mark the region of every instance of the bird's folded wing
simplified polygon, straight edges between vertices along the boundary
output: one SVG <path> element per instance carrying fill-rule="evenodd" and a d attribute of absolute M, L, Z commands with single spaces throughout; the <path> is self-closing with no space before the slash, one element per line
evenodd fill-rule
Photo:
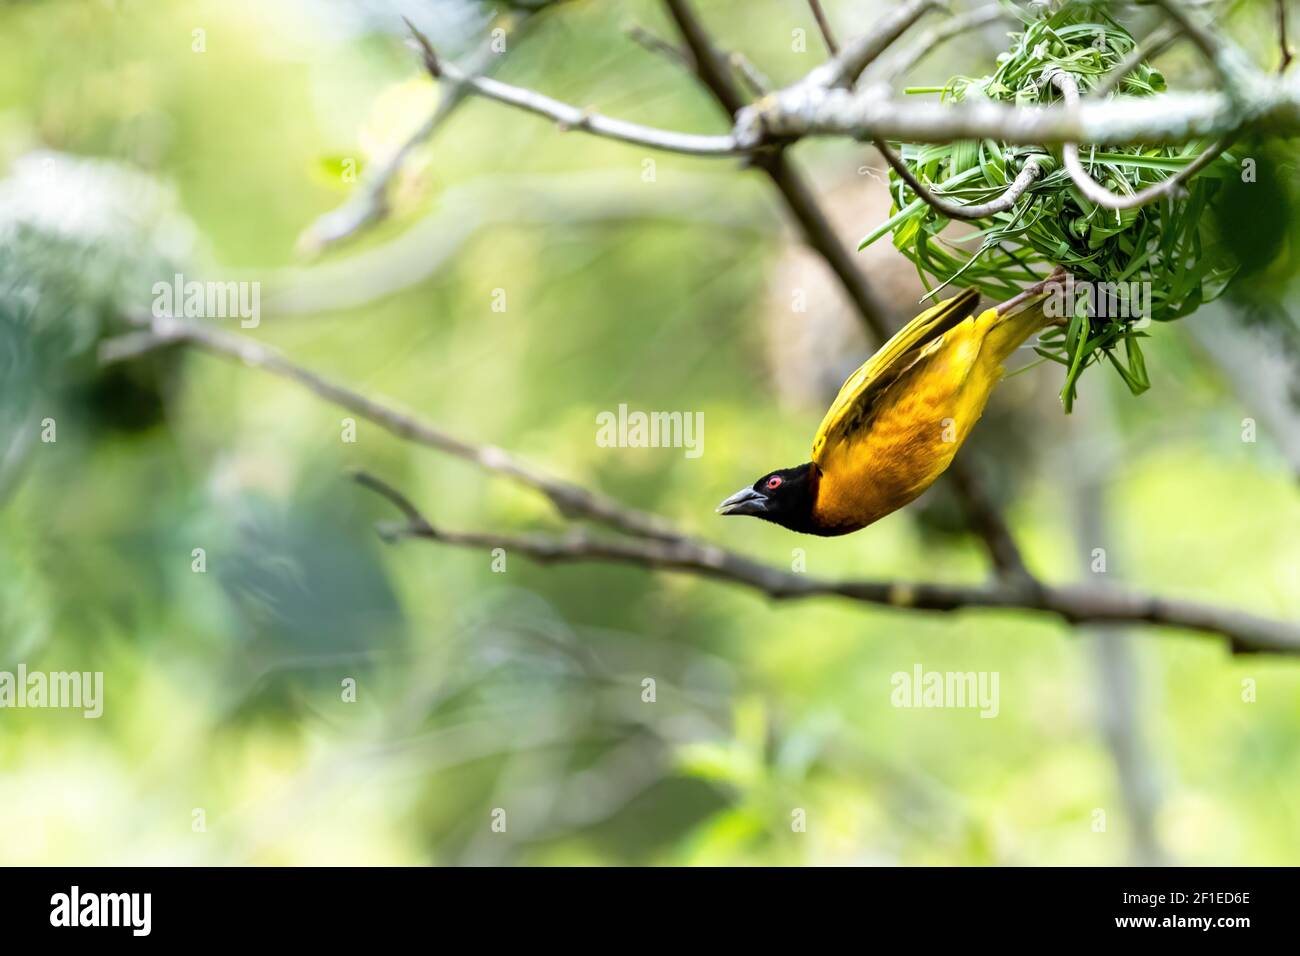
<path fill-rule="evenodd" d="M 894 381 L 921 356 L 923 349 L 970 315 L 980 296 L 974 289 L 967 289 L 958 295 L 942 302 L 917 316 L 898 332 L 844 382 L 835 400 L 822 421 L 813 443 L 812 460 L 819 464 L 825 449 L 869 424 L 873 401 L 887 385 Z"/>

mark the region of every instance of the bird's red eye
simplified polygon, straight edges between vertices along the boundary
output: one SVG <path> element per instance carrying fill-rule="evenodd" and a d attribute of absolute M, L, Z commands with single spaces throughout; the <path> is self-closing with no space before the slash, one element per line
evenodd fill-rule
<path fill-rule="evenodd" d="M 775 489 L 782 484 L 782 478 L 779 476 L 772 476 L 767 481 L 765 486 L 769 489 Z"/>

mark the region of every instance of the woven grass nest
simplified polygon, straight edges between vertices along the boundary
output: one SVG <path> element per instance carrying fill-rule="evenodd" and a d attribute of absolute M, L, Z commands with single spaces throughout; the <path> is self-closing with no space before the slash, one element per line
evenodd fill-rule
<path fill-rule="evenodd" d="M 1098 309 L 1090 294 L 1075 297 L 1068 327 L 1046 333 L 1035 347 L 1041 356 L 1066 367 L 1062 399 L 1068 412 L 1075 398 L 1078 378 L 1092 364 L 1109 361 L 1135 394 L 1149 387 L 1140 341 L 1147 323 L 1180 319 L 1223 291 L 1236 265 L 1214 233 L 1213 217 L 1205 214 L 1225 176 L 1238 175 L 1239 161 L 1226 151 L 1169 196 L 1122 212 L 1094 204 L 1078 190 L 1064 167 L 1060 147 L 1014 146 L 987 140 L 940 144 L 897 144 L 902 160 L 926 188 L 952 202 L 983 203 L 1004 193 L 1032 156 L 1043 172 L 1010 209 L 971 223 L 953 222 L 916 195 L 896 173 L 891 173 L 892 215 L 862 240 L 860 249 L 891 233 L 895 247 L 914 263 L 932 296 L 951 283 L 976 288 L 994 299 L 1006 299 L 1061 266 L 1087 289 L 1089 283 L 1121 298 L 1120 308 Z M 1083 5 L 1025 22 L 989 76 L 951 78 L 943 87 L 912 87 L 908 94 L 939 95 L 947 102 L 960 102 L 980 98 L 1025 106 L 1059 102 L 1061 95 L 1050 79 L 1058 69 L 1072 75 L 1083 98 L 1109 76 L 1137 45 L 1131 34 L 1102 11 Z M 1135 193 L 1180 171 L 1207 148 L 1206 142 L 1180 146 L 1081 144 L 1080 160 L 1097 183 L 1120 195 Z M 1107 95 L 1145 96 L 1165 90 L 1162 73 L 1143 62 L 1125 74 Z"/>

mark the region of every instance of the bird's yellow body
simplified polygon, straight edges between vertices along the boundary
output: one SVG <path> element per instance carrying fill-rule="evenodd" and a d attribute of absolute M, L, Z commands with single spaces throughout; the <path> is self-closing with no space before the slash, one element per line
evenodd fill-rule
<path fill-rule="evenodd" d="M 1003 361 L 1046 321 L 1034 305 L 1005 314 L 991 308 L 975 317 L 964 318 L 979 298 L 970 290 L 915 318 L 846 381 L 814 439 L 812 460 L 819 474 L 812 519 L 817 526 L 840 533 L 861 528 L 906 505 L 927 489 L 947 468 L 983 412 L 991 392 L 1003 374 Z"/>
<path fill-rule="evenodd" d="M 1046 296 L 1041 285 L 1012 300 L 972 317 L 979 295 L 970 289 L 922 313 L 900 330 L 845 382 L 815 436 L 810 463 L 771 472 L 724 501 L 718 508 L 723 515 L 751 515 L 798 532 L 835 536 L 863 528 L 914 500 L 946 470 L 982 414 L 990 394 L 1003 374 L 1002 362 L 1032 334 L 1049 323 L 1039 306 Z"/>

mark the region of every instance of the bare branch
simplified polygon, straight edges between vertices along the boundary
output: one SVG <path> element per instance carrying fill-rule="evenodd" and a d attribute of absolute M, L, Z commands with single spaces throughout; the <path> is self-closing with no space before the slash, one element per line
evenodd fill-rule
<path fill-rule="evenodd" d="M 355 470 L 350 474 L 357 483 L 374 491 L 386 499 L 401 511 L 407 522 L 403 531 L 408 534 L 428 534 L 436 537 L 437 533 L 409 500 L 392 486 L 378 478 L 363 470 Z M 395 536 L 385 535 L 390 538 Z"/>
<path fill-rule="evenodd" d="M 1060 105 L 1035 108 L 984 100 L 954 104 L 919 100 L 899 101 L 875 85 L 856 92 L 798 85 L 776 92 L 741 110 L 734 125 L 737 144 L 744 149 L 811 136 L 845 136 L 868 141 L 877 138 L 915 142 L 945 142 L 988 138 L 1012 144 L 1038 145 L 1089 142 L 1116 144 L 1176 144 L 1231 135 L 1250 125 L 1280 135 L 1300 133 L 1300 82 L 1292 76 L 1255 82 L 1249 100 L 1235 103 L 1225 92 L 1174 93 L 1142 97 L 1117 97 L 1099 103 L 1084 99 L 1075 109 Z"/>
<path fill-rule="evenodd" d="M 687 69 L 693 70 L 694 66 L 689 52 L 661 38 L 647 29 L 634 23 L 626 29 L 627 36 L 644 49 L 667 60 Z"/>
<path fill-rule="evenodd" d="M 1228 146 L 1224 139 L 1209 146 L 1183 169 L 1158 183 L 1130 195 L 1117 194 L 1097 183 L 1081 163 L 1078 143 L 1066 143 L 1063 147 L 1063 159 L 1072 181 L 1090 201 L 1107 209 L 1120 210 L 1136 208 L 1166 196 L 1176 196 L 1181 192 L 1183 183 L 1214 161 Z M 1051 74 L 1051 81 L 1061 92 L 1067 107 L 1076 107 L 1080 101 L 1077 80 L 1066 71 L 1058 70 Z"/>
<path fill-rule="evenodd" d="M 795 165 L 782 151 L 754 156 L 753 164 L 767 175 L 779 192 L 810 247 L 820 255 L 833 272 L 870 333 L 881 343 L 889 337 L 893 324 L 892 310 L 877 294 L 821 209 L 813 191 Z M 718 57 L 711 40 L 687 0 L 664 0 L 668 11 L 696 62 L 696 75 L 730 118 L 745 107 L 746 99 Z"/>
<path fill-rule="evenodd" d="M 824 42 L 830 55 L 835 56 L 838 51 L 838 45 L 835 39 L 827 17 L 820 0 L 807 0 Z"/>
<path fill-rule="evenodd" d="M 622 563 L 649 569 L 685 573 L 741 585 L 778 600 L 832 596 L 904 610 L 946 612 L 974 609 L 1030 610 L 1055 615 L 1070 623 L 1145 624 L 1221 635 L 1229 639 L 1233 652 L 1268 652 L 1300 655 L 1300 626 L 1201 603 L 1117 590 L 1072 586 L 1025 585 L 1009 582 L 987 587 L 891 581 L 831 581 L 777 569 L 731 551 L 685 537 L 649 539 L 601 538 L 580 530 L 560 536 L 446 531 L 435 526 L 401 493 L 373 475 L 361 475 L 358 479 L 394 503 L 407 519 L 405 525 L 383 525 L 382 532 L 388 539 L 404 536 L 428 539 L 453 546 L 489 550 L 499 547 L 543 563 Z"/>
<path fill-rule="evenodd" d="M 1037 145 L 1079 142 L 1178 144 L 1209 138 L 1229 138 L 1250 124 L 1282 135 L 1300 132 L 1300 83 L 1290 78 L 1265 78 L 1247 64 L 1239 51 L 1202 26 L 1173 0 L 1158 0 L 1175 24 L 1194 41 L 1218 71 L 1224 90 L 1105 100 L 1032 108 L 992 101 L 968 101 L 958 104 L 929 101 L 898 101 L 880 83 L 855 91 L 846 89 L 829 63 L 814 69 L 802 80 L 768 96 L 738 113 L 734 130 L 739 146 L 746 147 L 816 135 L 848 136 L 869 141 L 876 139 L 933 142 L 989 138 L 1009 143 Z"/>
<path fill-rule="evenodd" d="M 981 219 L 1012 208 L 1015 204 L 1041 174 L 1041 166 L 1032 156 L 1028 159 L 1015 179 L 1002 194 L 992 200 L 978 204 L 963 204 L 950 202 L 937 196 L 921 183 L 906 164 L 884 140 L 876 139 L 873 144 L 887 162 L 919 198 L 948 218 L 969 221 Z"/>
<path fill-rule="evenodd" d="M 659 129 L 609 117 L 559 101 L 538 92 L 504 83 L 482 76 L 471 76 L 453 65 L 440 60 L 426 37 L 407 22 L 420 49 L 426 69 L 435 79 L 446 78 L 467 88 L 475 94 L 554 120 L 565 130 L 575 129 L 612 139 L 661 150 L 697 156 L 733 156 L 746 151 L 739 149 L 733 136 L 696 134 Z"/>
<path fill-rule="evenodd" d="M 794 87 L 810 87 L 828 89 L 850 87 L 868 66 L 896 41 L 918 20 L 927 13 L 942 6 L 937 0 L 908 0 L 893 8 L 878 21 L 872 30 L 851 40 L 830 60 L 814 69 L 796 83 Z"/>
<path fill-rule="evenodd" d="M 413 152 L 436 132 L 464 101 L 467 91 L 463 84 L 449 82 L 443 86 L 437 106 L 427 119 L 373 172 L 366 175 L 364 180 L 344 204 L 315 220 L 300 236 L 297 244 L 301 250 L 316 254 L 331 246 L 354 236 L 364 228 L 386 218 L 388 214 L 387 193 L 392 180 L 404 166 Z M 493 48 L 493 39 L 482 45 L 464 67 L 465 74 L 476 77 L 485 73 L 502 58 Z M 507 41 L 520 37 L 531 22 L 535 12 L 524 11 L 517 17 L 503 20 L 499 28 L 505 31 Z"/>
<path fill-rule="evenodd" d="M 281 353 L 250 338 L 167 316 L 154 316 L 130 317 L 151 336 L 154 348 L 181 343 L 261 369 L 302 386 L 314 394 L 376 424 L 400 438 L 444 452 L 542 493 L 566 517 L 583 517 L 627 533 L 651 538 L 677 536 L 660 517 L 624 507 L 610 498 L 592 492 L 580 486 L 539 472 L 500 448 L 466 442 L 409 413 L 394 409 L 296 364 Z M 137 332 L 104 342 L 100 351 L 100 361 L 106 364 L 141 355 L 144 341 Z"/>

